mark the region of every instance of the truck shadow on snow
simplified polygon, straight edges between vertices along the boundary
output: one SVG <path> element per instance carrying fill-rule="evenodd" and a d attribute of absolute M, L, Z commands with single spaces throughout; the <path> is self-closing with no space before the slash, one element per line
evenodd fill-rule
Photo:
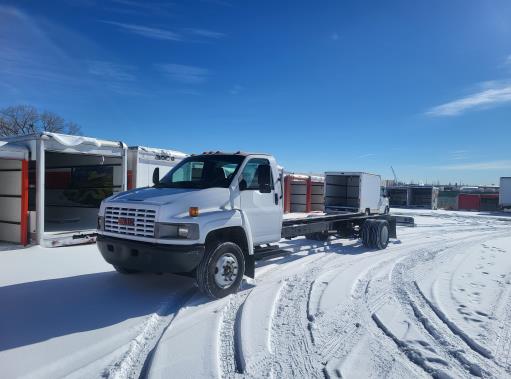
<path fill-rule="evenodd" d="M 111 326 L 136 317 L 145 316 L 158 311 L 166 303 L 165 312 L 172 313 L 178 309 L 184 292 L 189 292 L 193 286 L 193 279 L 171 275 L 160 275 L 142 274 L 130 276 L 121 275 L 115 272 L 103 272 L 71 277 L 30 282 L 0 287 L 1 308 L 0 317 L 0 351 L 24 346 L 75 333 L 90 331 Z"/>
<path fill-rule="evenodd" d="M 167 313 L 175 313 L 183 304 L 183 295 L 191 293 L 195 294 L 186 304 L 195 306 L 212 301 L 196 292 L 193 278 L 171 275 L 140 274 L 128 276 L 112 272 L 103 272 L 69 277 L 29 282 L 0 287 L 0 296 L 2 308 L 0 315 L 0 351 L 21 347 L 76 333 L 91 331 L 115 325 L 133 318 L 147 316 L 164 308 Z M 285 264 L 319 252 L 349 255 L 371 254 L 375 251 L 363 247 L 360 243 L 345 245 L 340 241 L 334 239 L 323 242 L 303 239 L 281 242 L 281 249 L 272 256 L 257 262 L 256 267 L 260 268 L 270 264 Z M 118 329 L 123 332 L 134 326 L 131 324 Z M 401 243 L 397 240 L 390 243 Z"/>

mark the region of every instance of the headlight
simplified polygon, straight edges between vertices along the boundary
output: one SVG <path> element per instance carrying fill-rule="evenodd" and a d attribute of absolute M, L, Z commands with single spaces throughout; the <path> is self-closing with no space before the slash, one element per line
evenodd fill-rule
<path fill-rule="evenodd" d="M 155 233 L 156 238 L 167 239 L 199 239 L 199 229 L 197 224 L 177 224 L 157 223 Z"/>
<path fill-rule="evenodd" d="M 189 228 L 190 227 L 182 225 L 184 226 L 178 226 L 177 229 L 177 233 L 179 237 L 183 238 L 187 238 L 189 233 Z"/>
<path fill-rule="evenodd" d="M 97 229 L 101 231 L 102 230 L 104 229 L 104 217 L 102 216 L 98 216 L 97 221 Z"/>

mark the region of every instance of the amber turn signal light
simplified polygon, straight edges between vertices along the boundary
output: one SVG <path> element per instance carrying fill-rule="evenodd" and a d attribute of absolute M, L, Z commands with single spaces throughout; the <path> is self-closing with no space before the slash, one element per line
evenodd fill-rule
<path fill-rule="evenodd" d="M 189 210 L 189 216 L 191 217 L 195 217 L 199 216 L 199 208 L 197 207 L 190 207 Z"/>

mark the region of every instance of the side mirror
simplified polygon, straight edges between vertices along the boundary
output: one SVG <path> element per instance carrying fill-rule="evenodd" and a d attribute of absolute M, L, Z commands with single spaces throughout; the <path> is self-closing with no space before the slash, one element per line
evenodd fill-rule
<path fill-rule="evenodd" d="M 270 165 L 260 165 L 258 168 L 258 173 L 259 191 L 262 193 L 271 193 L 271 169 Z"/>
<path fill-rule="evenodd" d="M 245 191 L 247 188 L 247 183 L 245 179 L 242 179 L 239 183 L 239 190 L 241 191 Z"/>
<path fill-rule="evenodd" d="M 260 184 L 259 187 L 259 191 L 262 193 L 271 193 L 271 186 L 268 184 Z"/>
<path fill-rule="evenodd" d="M 158 167 L 154 169 L 152 179 L 154 185 L 158 184 L 160 180 L 160 176 L 159 167 Z"/>

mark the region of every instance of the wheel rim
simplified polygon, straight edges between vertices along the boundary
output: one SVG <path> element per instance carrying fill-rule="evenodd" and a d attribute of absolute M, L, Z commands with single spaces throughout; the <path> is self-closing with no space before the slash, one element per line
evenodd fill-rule
<path fill-rule="evenodd" d="M 223 253 L 218 259 L 215 266 L 215 271 L 214 276 L 215 282 L 219 287 L 223 289 L 228 288 L 233 285 L 238 275 L 238 262 L 236 258 L 233 254 L 229 253 Z"/>
<path fill-rule="evenodd" d="M 389 234 L 388 228 L 385 226 L 384 226 L 381 231 L 381 242 L 384 246 L 387 243 Z"/>

